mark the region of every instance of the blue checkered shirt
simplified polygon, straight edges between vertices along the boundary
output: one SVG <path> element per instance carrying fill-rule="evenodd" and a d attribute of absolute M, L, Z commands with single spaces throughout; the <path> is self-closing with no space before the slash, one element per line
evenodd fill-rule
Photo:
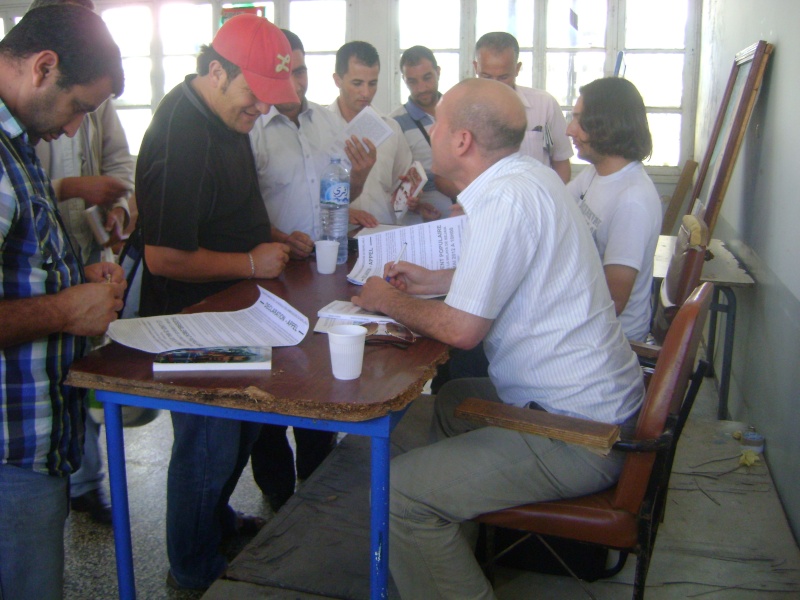
<path fill-rule="evenodd" d="M 83 428 L 83 408 L 79 391 L 63 385 L 70 364 L 84 349 L 84 340 L 73 335 L 55 333 L 34 341 L 0 349 L 0 459 L 3 463 L 51 475 L 66 476 L 79 467 Z M 0 302 L 56 293 L 83 280 L 82 270 L 60 222 L 52 186 L 43 171 L 25 132 L 0 99 L 0 213 Z"/>

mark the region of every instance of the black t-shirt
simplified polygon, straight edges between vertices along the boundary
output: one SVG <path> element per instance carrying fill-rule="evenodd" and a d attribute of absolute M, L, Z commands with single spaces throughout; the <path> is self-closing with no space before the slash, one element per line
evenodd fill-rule
<path fill-rule="evenodd" d="M 190 82 L 195 76 L 190 75 L 167 95 L 160 104 L 143 139 L 136 167 L 136 193 L 144 244 L 191 251 L 201 248 L 221 252 L 247 252 L 259 244 L 271 241 L 270 221 L 260 194 L 256 170 L 248 135 L 232 131 L 210 110 L 192 88 Z M 146 267 L 143 273 L 140 315 L 145 316 L 173 314 L 231 285 L 236 281 L 197 283 L 188 283 L 152 275 Z"/>

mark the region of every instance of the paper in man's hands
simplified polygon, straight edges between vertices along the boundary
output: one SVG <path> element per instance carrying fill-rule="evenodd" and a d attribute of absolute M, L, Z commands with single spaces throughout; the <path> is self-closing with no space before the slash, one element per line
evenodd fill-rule
<path fill-rule="evenodd" d="M 347 277 L 349 282 L 362 286 L 370 276 L 383 277 L 384 266 L 397 258 L 405 243 L 408 248 L 404 256 L 404 260 L 431 270 L 450 269 L 456 267 L 460 255 L 461 241 L 466 222 L 465 215 L 421 224 L 394 228 L 370 235 L 358 236 L 359 249 L 357 262 Z"/>
<path fill-rule="evenodd" d="M 393 209 L 398 220 L 404 216 L 409 209 L 409 201 L 418 196 L 428 179 L 423 166 L 419 161 L 414 161 L 404 176 L 402 176 L 401 181 L 393 193 Z"/>
<path fill-rule="evenodd" d="M 378 113 L 370 106 L 366 106 L 349 122 L 343 132 L 338 136 L 329 152 L 333 156 L 337 156 L 346 159 L 345 146 L 345 141 L 355 135 L 362 145 L 366 153 L 370 151 L 363 142 L 363 138 L 369 139 L 377 148 L 385 141 L 395 133 Z"/>
<path fill-rule="evenodd" d="M 305 316 L 279 297 L 259 287 L 260 297 L 251 307 L 239 311 L 184 314 L 117 320 L 109 325 L 108 334 L 114 341 L 145 352 L 158 353 L 174 349 L 219 346 L 268 346 L 272 347 L 296 345 L 306 336 L 309 323 Z"/>

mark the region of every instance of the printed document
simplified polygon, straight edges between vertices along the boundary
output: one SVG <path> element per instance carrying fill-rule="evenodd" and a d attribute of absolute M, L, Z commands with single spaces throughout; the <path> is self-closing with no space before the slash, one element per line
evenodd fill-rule
<path fill-rule="evenodd" d="M 355 305 L 351 301 L 335 300 L 319 310 L 318 315 L 319 318 L 314 328 L 314 332 L 319 333 L 327 332 L 330 328 L 336 325 L 353 324 L 357 325 L 372 322 L 383 323 L 392 322 L 396 323 L 396 321 L 384 314 L 367 311 Z"/>
<path fill-rule="evenodd" d="M 347 125 L 341 134 L 335 139 L 328 153 L 332 156 L 338 156 L 344 160 L 347 160 L 345 149 L 345 141 L 354 135 L 360 140 L 367 137 L 377 148 L 385 141 L 395 133 L 383 119 L 371 106 L 367 106 L 358 113 Z M 362 143 L 366 152 L 368 147 Z"/>
<path fill-rule="evenodd" d="M 158 353 L 176 349 L 218 346 L 266 346 L 275 347 L 296 345 L 304 338 L 308 330 L 309 322 L 305 316 L 283 300 L 259 286 L 260 298 L 250 307 L 239 311 L 184 314 L 118 320 L 109 324 L 108 335 L 116 342 L 145 352 Z"/>
<path fill-rule="evenodd" d="M 432 270 L 455 268 L 460 254 L 461 241 L 466 219 L 465 215 L 404 227 L 397 228 L 371 235 L 358 236 L 358 260 L 348 276 L 349 281 L 362 286 L 370 276 L 383 277 L 385 263 L 395 262 L 403 247 L 407 243 L 404 260 Z"/>

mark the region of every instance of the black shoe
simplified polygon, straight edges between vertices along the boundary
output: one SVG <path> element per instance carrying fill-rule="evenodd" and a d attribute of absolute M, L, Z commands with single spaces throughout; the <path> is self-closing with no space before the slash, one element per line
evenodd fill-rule
<path fill-rule="evenodd" d="M 100 489 L 93 489 L 80 496 L 74 497 L 70 499 L 71 509 L 78 512 L 87 512 L 92 520 L 98 523 L 105 524 L 112 524 L 112 516 L 111 507 L 105 500 L 103 493 Z"/>

